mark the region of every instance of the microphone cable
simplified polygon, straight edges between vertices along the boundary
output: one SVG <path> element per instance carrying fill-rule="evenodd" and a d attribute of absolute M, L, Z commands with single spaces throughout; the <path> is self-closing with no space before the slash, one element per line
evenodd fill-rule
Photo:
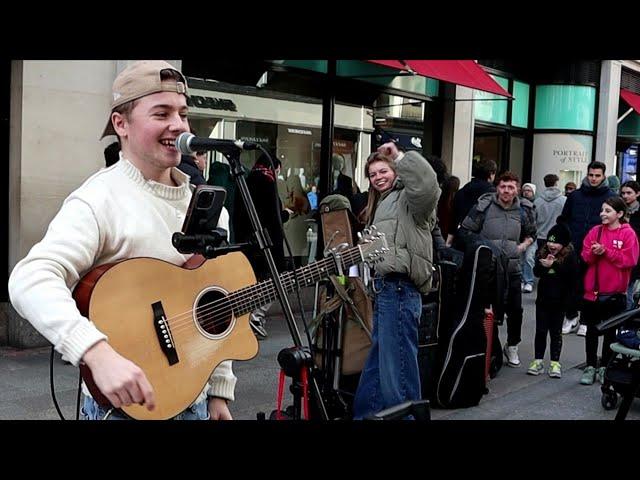
<path fill-rule="evenodd" d="M 50 381 L 50 391 L 53 402 L 57 412 L 61 420 L 66 420 L 57 401 L 55 393 L 54 378 L 54 369 L 53 371 L 54 356 L 55 350 L 52 344 L 50 358 L 50 367 L 49 371 Z M 81 389 L 81 384 L 82 378 L 79 372 L 78 377 L 78 385 L 76 403 L 76 420 L 79 420 L 80 407 Z"/>
<path fill-rule="evenodd" d="M 82 377 L 80 373 L 80 371 L 78 371 L 78 385 L 77 389 L 76 408 L 76 420 L 79 420 L 80 410 L 81 393 Z"/>
<path fill-rule="evenodd" d="M 50 371 L 49 369 L 50 377 L 50 390 L 53 402 L 57 412 L 61 420 L 66 420 L 61 410 L 57 401 L 55 393 L 53 372 L 54 354 L 55 350 L 53 344 L 51 348 L 50 363 Z"/>

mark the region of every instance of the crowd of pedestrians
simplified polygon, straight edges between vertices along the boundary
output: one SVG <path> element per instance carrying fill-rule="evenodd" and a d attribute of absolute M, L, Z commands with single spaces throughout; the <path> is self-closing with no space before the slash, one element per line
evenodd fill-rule
<path fill-rule="evenodd" d="M 494 183 L 497 165 L 489 159 L 475 163 L 472 180 L 456 193 L 453 200 L 452 226 L 446 243 L 455 245 L 456 238 L 471 234 L 478 235 L 493 247 L 498 259 L 498 298 L 493 308 L 496 321 L 493 344 L 499 348 L 498 327 L 507 318 L 507 342 L 502 350 L 508 367 L 520 367 L 518 346 L 523 319 L 522 294 L 536 294 L 534 354 L 525 373 L 537 376 L 546 371 L 551 378 L 562 377 L 561 357 L 562 336 L 573 333 L 585 337 L 585 353 L 586 367 L 580 380 L 584 386 L 603 381 L 606 365 L 612 355 L 609 345 L 615 340 L 615 330 L 611 329 L 605 333 L 600 358 L 597 354 L 600 333 L 595 327 L 599 322 L 636 305 L 635 295 L 640 291 L 640 274 L 638 236 L 640 232 L 640 184 L 634 181 L 621 182 L 614 176 L 606 177 L 606 166 L 597 160 L 588 165 L 587 174 L 578 188 L 573 182 L 567 182 L 561 191 L 558 174 L 550 173 L 544 176 L 544 190 L 531 183 L 522 183 L 514 172 L 502 172 Z M 544 359 L 548 340 L 551 360 L 546 369 Z"/>

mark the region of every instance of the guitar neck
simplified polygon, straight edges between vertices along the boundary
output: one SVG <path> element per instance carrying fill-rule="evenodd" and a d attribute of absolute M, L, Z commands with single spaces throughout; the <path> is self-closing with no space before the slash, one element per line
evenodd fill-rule
<path fill-rule="evenodd" d="M 272 279 L 235 291 L 227 297 L 236 316 L 241 316 L 277 299 L 277 291 Z M 292 272 L 285 272 L 279 276 L 284 289 L 287 293 L 295 290 L 298 283 L 302 286 L 309 286 L 324 278 L 337 272 L 337 266 L 333 256 L 302 267 Z M 349 267 L 362 261 L 362 254 L 359 246 L 355 246 L 340 253 L 339 258 L 343 271 Z"/>

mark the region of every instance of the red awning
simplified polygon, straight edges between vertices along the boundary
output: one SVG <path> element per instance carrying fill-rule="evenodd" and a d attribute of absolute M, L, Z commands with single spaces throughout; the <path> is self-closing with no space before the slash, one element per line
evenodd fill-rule
<path fill-rule="evenodd" d="M 636 112 L 640 114 L 640 95 L 624 89 L 620 89 L 620 94 L 621 98 L 633 108 Z"/>
<path fill-rule="evenodd" d="M 500 86 L 482 67 L 472 60 L 367 60 L 370 62 L 383 65 L 423 76 L 448 82 L 467 87 L 511 98 L 511 95 Z"/>

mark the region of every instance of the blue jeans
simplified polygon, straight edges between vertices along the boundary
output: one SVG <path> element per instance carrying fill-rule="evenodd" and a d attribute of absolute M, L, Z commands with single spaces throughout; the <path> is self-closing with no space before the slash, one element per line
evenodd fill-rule
<path fill-rule="evenodd" d="M 626 310 L 630 310 L 637 307 L 634 303 L 633 297 L 634 289 L 636 282 L 636 280 L 630 280 L 627 290 L 626 299 Z"/>
<path fill-rule="evenodd" d="M 376 292 L 373 317 L 372 345 L 361 376 L 354 401 L 354 420 L 358 420 L 403 402 L 421 399 L 421 387 L 417 357 L 418 347 L 418 328 L 422 307 L 422 299 L 414 284 L 407 279 L 395 277 L 380 277 L 373 279 Z"/>
<path fill-rule="evenodd" d="M 533 285 L 534 279 L 533 268 L 535 264 L 535 256 L 537 249 L 537 243 L 533 242 L 525 251 L 522 256 L 522 280 L 524 284 L 529 284 Z"/>
<path fill-rule="evenodd" d="M 208 410 L 208 400 L 206 399 L 192 405 L 172 419 L 174 420 L 208 420 L 210 417 Z M 93 398 L 89 397 L 84 397 L 84 402 L 81 411 L 81 419 L 86 420 L 103 420 L 109 410 L 97 404 Z M 128 420 L 130 419 L 115 409 L 113 412 L 108 416 L 107 420 Z"/>

